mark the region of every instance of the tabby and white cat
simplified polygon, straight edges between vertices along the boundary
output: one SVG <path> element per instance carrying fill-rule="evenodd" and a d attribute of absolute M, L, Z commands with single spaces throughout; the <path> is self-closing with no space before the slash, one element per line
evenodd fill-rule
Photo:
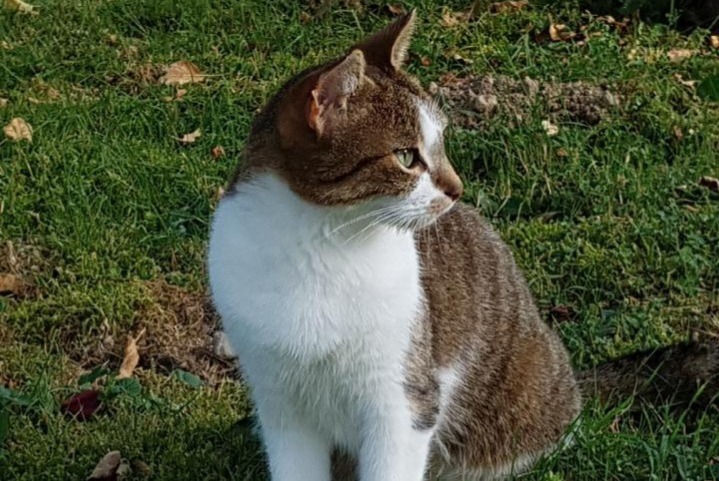
<path fill-rule="evenodd" d="M 245 160 L 216 210 L 210 242 L 209 270 L 213 299 L 252 391 L 273 481 L 324 481 L 350 479 L 365 481 L 420 481 L 426 479 L 492 479 L 527 469 L 538 457 L 554 448 L 580 411 L 580 391 L 562 343 L 540 318 L 529 290 L 506 245 L 474 209 L 458 203 L 463 188 L 444 151 L 445 116 L 415 80 L 402 70 L 415 21 L 413 12 L 357 45 L 340 59 L 298 74 L 277 93 L 255 120 L 246 149 Z"/>

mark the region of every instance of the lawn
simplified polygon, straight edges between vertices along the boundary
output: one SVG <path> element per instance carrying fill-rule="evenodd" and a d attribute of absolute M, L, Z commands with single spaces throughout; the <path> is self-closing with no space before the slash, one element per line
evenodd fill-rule
<path fill-rule="evenodd" d="M 265 480 L 263 460 L 247 420 L 253 410 L 228 361 L 214 352 L 212 337 L 217 322 L 206 299 L 205 251 L 209 221 L 221 187 L 239 160 L 253 114 L 284 80 L 302 69 L 343 52 L 356 40 L 392 20 L 393 12 L 378 2 L 269 2 L 262 0 L 35 0 L 35 15 L 0 10 L 0 127 L 20 117 L 33 127 L 32 141 L 13 142 L 0 133 L 0 275 L 6 284 L 0 297 L 0 480 L 84 480 L 107 451 L 120 450 L 131 479 L 176 480 Z M 667 24 L 647 24 L 636 18 L 622 25 L 587 14 L 572 1 L 531 5 L 523 10 L 490 14 L 487 2 L 477 2 L 471 19 L 452 13 L 466 11 L 469 1 L 416 0 L 420 22 L 408 68 L 439 93 L 455 122 L 447 137 L 448 152 L 466 184 L 464 201 L 477 206 L 510 244 L 548 321 L 560 332 L 579 370 L 616 356 L 686 340 L 693 332 L 719 332 L 719 194 L 708 177 L 719 177 L 719 104 L 698 93 L 698 83 L 719 72 L 719 48 L 711 46 L 706 31 L 682 32 Z M 687 412 L 652 406 L 635 411 L 588 401 L 574 445 L 543 460 L 525 480 L 719 480 L 719 409 Z M 102 390 L 103 407 L 84 422 L 62 414 L 61 402 L 90 387 Z M 181 86 L 162 85 L 163 66 L 189 60 L 208 76 L 205 81 Z M 129 380 L 116 379 L 127 337 L 144 331 L 139 344 L 140 365 Z M 84 375 L 100 366 L 110 373 L 94 380 Z M 202 136 L 190 143 L 177 140 L 199 128 Z"/>

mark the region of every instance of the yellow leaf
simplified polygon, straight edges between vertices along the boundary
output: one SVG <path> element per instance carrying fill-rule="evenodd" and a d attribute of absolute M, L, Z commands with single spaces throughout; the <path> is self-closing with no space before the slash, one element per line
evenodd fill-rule
<path fill-rule="evenodd" d="M 4 134 L 11 140 L 17 142 L 21 140 L 26 140 L 31 143 L 33 131 L 31 126 L 21 118 L 13 118 L 3 129 Z"/>
<path fill-rule="evenodd" d="M 131 378 L 139 360 L 139 354 L 137 346 L 137 341 L 141 338 L 145 331 L 144 329 L 135 337 L 129 335 L 128 338 L 124 353 L 123 361 L 120 367 L 117 379 Z"/>
<path fill-rule="evenodd" d="M 692 57 L 697 51 L 686 49 L 671 49 L 668 53 L 669 60 L 674 63 L 678 63 L 684 60 Z"/>
<path fill-rule="evenodd" d="M 5 0 L 4 5 L 7 10 L 19 12 L 24 13 L 34 13 L 34 6 L 28 4 L 21 0 Z"/>
<path fill-rule="evenodd" d="M 714 35 L 710 36 L 710 45 L 714 48 L 719 49 L 719 35 Z"/>
<path fill-rule="evenodd" d="M 196 83 L 203 82 L 206 77 L 195 64 L 187 61 L 180 61 L 174 63 L 167 67 L 165 73 L 159 80 L 161 84 L 170 85 L 182 85 L 190 83 Z"/>
<path fill-rule="evenodd" d="M 177 139 L 180 143 L 185 144 L 189 144 L 194 143 L 200 136 L 201 138 L 201 131 L 199 128 L 194 131 L 190 133 L 184 134 L 181 138 Z"/>

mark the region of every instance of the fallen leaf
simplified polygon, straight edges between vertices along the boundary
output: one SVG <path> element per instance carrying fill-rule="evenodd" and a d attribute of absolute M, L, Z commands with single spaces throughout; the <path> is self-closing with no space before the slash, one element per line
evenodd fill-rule
<path fill-rule="evenodd" d="M 443 14 L 441 19 L 440 24 L 445 27 L 450 28 L 454 27 L 469 20 L 471 16 L 471 12 L 452 12 L 448 11 Z"/>
<path fill-rule="evenodd" d="M 542 126 L 549 137 L 550 136 L 556 136 L 559 132 L 559 127 L 548 120 L 544 120 L 543 122 L 542 120 Z"/>
<path fill-rule="evenodd" d="M 9 101 L 8 99 L 4 98 L 0 98 L 0 108 L 6 107 Z"/>
<path fill-rule="evenodd" d="M 405 15 L 407 12 L 403 5 L 399 4 L 390 4 L 388 5 L 387 6 L 387 10 L 393 15 L 398 16 Z"/>
<path fill-rule="evenodd" d="M 680 126 L 674 126 L 673 130 L 674 134 L 677 139 L 678 140 L 682 140 L 684 137 L 684 133 Z"/>
<path fill-rule="evenodd" d="M 12 274 L 0 274 L 0 294 L 5 295 L 3 294 L 21 295 L 24 291 L 25 285 L 23 281 L 18 277 Z"/>
<path fill-rule="evenodd" d="M 6 41 L 4 40 L 0 42 L 0 48 L 1 48 L 5 50 L 12 50 L 12 46 Z"/>
<path fill-rule="evenodd" d="M 28 4 L 21 0 L 5 0 L 4 4 L 6 9 L 12 11 L 24 13 L 35 13 L 34 10 L 35 7 L 29 4 Z"/>
<path fill-rule="evenodd" d="M 303 24 L 305 24 L 309 22 L 312 18 L 312 17 L 309 13 L 302 11 L 299 16 L 299 21 Z"/>
<path fill-rule="evenodd" d="M 32 139 L 33 129 L 26 121 L 21 118 L 13 118 L 3 129 L 3 131 L 10 140 L 17 142 L 21 140 L 26 140 L 31 143 Z"/>
<path fill-rule="evenodd" d="M 144 329 L 135 337 L 128 335 L 128 340 L 125 348 L 123 361 L 118 372 L 117 379 L 123 379 L 132 377 L 134 370 L 139 362 L 139 355 L 137 346 L 137 342 L 143 335 L 146 329 Z"/>
<path fill-rule="evenodd" d="M 211 149 L 211 154 L 213 158 L 213 159 L 217 159 L 225 155 L 225 151 L 223 147 L 221 146 L 216 146 Z"/>
<path fill-rule="evenodd" d="M 578 36 L 576 33 L 571 31 L 567 30 L 567 26 L 563 24 L 555 24 L 551 23 L 549 27 L 549 35 L 551 40 L 555 42 L 568 41 L 573 39 Z"/>
<path fill-rule="evenodd" d="M 620 421 L 621 421 L 619 417 L 615 417 L 612 422 L 609 426 L 609 431 L 612 433 L 616 434 L 620 432 Z"/>
<path fill-rule="evenodd" d="M 427 67 L 431 65 L 431 60 L 427 57 L 423 57 L 425 56 L 421 57 L 420 62 L 422 66 Z"/>
<path fill-rule="evenodd" d="M 165 70 L 165 74 L 159 79 L 160 84 L 171 85 L 182 85 L 190 83 L 196 83 L 203 82 L 206 77 L 195 64 L 188 61 L 180 61 L 172 64 Z"/>
<path fill-rule="evenodd" d="M 120 451 L 110 451 L 97 464 L 90 475 L 87 479 L 89 481 L 116 481 L 118 478 L 118 470 L 122 460 Z"/>
<path fill-rule="evenodd" d="M 569 155 L 566 149 L 562 148 L 561 148 L 557 150 L 556 155 L 561 158 L 565 158 Z"/>
<path fill-rule="evenodd" d="M 169 96 L 163 97 L 163 101 L 167 102 L 182 101 L 184 96 L 186 95 L 187 91 L 186 89 L 177 89 L 177 90 L 173 96 Z"/>
<path fill-rule="evenodd" d="M 180 143 L 185 144 L 191 144 L 195 142 L 202 134 L 201 135 L 201 131 L 199 128 L 194 131 L 190 133 L 188 133 L 177 139 Z"/>
<path fill-rule="evenodd" d="M 671 49 L 667 54 L 670 61 L 674 63 L 678 63 L 691 57 L 695 55 L 696 51 L 687 49 Z"/>
<path fill-rule="evenodd" d="M 102 405 L 100 398 L 100 390 L 89 389 L 74 395 L 62 402 L 60 411 L 64 414 L 80 421 L 88 421 L 98 410 Z"/>
<path fill-rule="evenodd" d="M 719 35 L 711 35 L 709 39 L 710 46 L 716 49 L 719 49 Z"/>
<path fill-rule="evenodd" d="M 719 192 L 719 179 L 709 176 L 704 176 L 699 180 L 699 185 L 707 188 L 715 192 Z"/>
<path fill-rule="evenodd" d="M 682 85 L 687 87 L 694 88 L 698 82 L 694 80 L 685 80 L 681 74 L 679 73 L 674 73 L 674 78 Z"/>
<path fill-rule="evenodd" d="M 528 6 L 529 2 L 525 0 L 520 1 L 511 1 L 495 2 L 490 4 L 489 11 L 496 14 L 501 13 L 506 13 L 518 11 L 522 10 Z"/>

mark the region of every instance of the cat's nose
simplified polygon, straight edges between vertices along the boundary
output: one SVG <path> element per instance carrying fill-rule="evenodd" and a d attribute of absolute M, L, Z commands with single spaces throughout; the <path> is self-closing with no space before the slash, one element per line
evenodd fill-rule
<path fill-rule="evenodd" d="M 463 185 L 461 180 L 454 170 L 451 167 L 440 170 L 435 177 L 435 183 L 442 192 L 453 201 L 457 201 L 461 196 L 463 192 Z"/>
<path fill-rule="evenodd" d="M 461 196 L 463 192 L 463 186 L 461 182 L 453 183 L 444 189 L 444 193 L 453 201 L 457 201 Z"/>

